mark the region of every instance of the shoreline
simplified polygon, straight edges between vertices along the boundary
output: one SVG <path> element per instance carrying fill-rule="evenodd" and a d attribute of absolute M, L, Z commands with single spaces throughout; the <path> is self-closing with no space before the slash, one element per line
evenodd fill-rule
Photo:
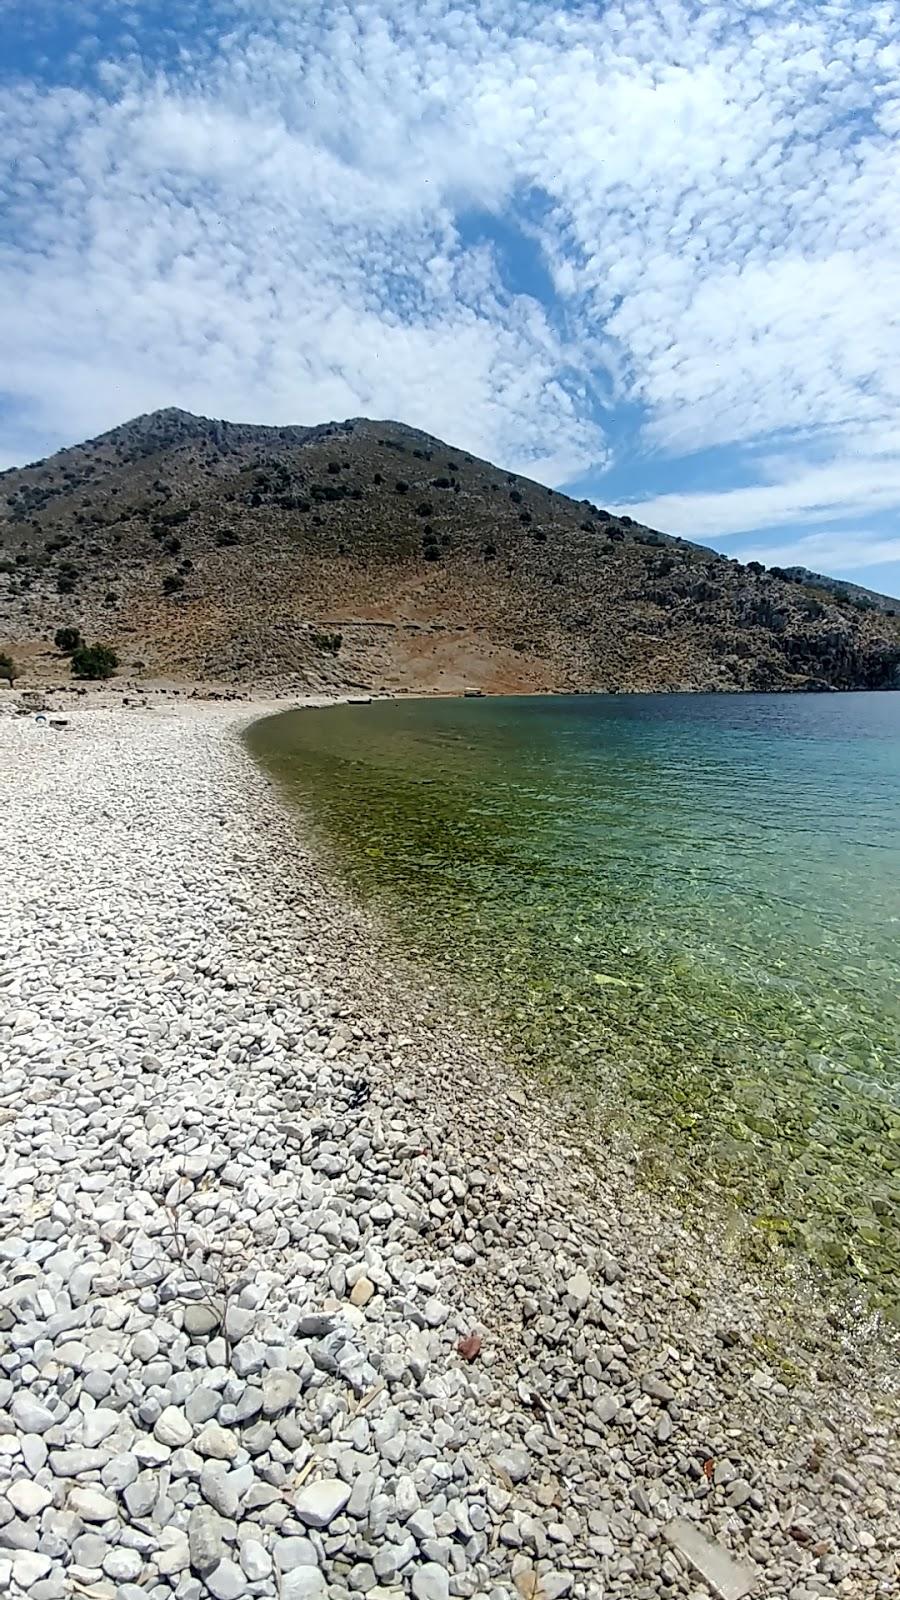
<path fill-rule="evenodd" d="M 716 1594 L 687 1560 L 682 1520 L 698 1525 L 749 1592 L 795 1599 L 886 1594 L 900 1570 L 900 1526 L 889 1499 L 900 1468 L 894 1396 L 866 1392 L 858 1354 L 810 1307 L 807 1371 L 788 1371 L 760 1289 L 733 1281 L 712 1231 L 699 1261 L 697 1235 L 658 1198 L 637 1190 L 627 1151 L 602 1147 L 593 1166 L 555 1104 L 552 1118 L 531 1085 L 503 1081 L 503 1056 L 443 1016 L 439 995 L 386 968 L 384 950 L 366 914 L 338 896 L 272 783 L 237 736 L 252 720 L 292 708 L 290 701 L 211 703 L 182 699 L 141 712 L 81 702 L 59 733 L 0 717 L 8 813 L 19 854 L 7 867 L 12 929 L 0 966 L 0 1039 L 4 1050 L 1 1254 L 10 1284 L 0 1295 L 14 1358 L 0 1386 L 0 1577 L 40 1600 L 69 1594 L 71 1578 L 111 1600 L 167 1595 L 402 1596 L 636 1597 Z M 350 1492 L 324 1525 L 310 1520 L 309 1489 L 322 1482 Z M 47 980 L 48 954 L 82 975 L 61 1004 Z M 197 1278 L 217 1268 L 219 1243 L 236 1274 L 221 1337 L 222 1281 Z M 92 1264 L 95 1276 L 77 1306 L 67 1284 Z M 198 1547 L 200 1523 L 215 1542 L 216 1563 Z M 175 1235 L 166 1207 L 186 1219 Z"/>

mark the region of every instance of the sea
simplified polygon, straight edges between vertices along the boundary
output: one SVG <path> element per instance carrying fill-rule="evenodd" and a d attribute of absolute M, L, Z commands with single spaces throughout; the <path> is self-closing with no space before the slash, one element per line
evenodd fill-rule
<path fill-rule="evenodd" d="M 280 783 L 352 895 L 374 907 L 403 950 L 504 1042 L 516 1067 L 583 1103 L 586 1116 L 634 1140 L 649 1183 L 663 1183 L 686 1204 L 719 1205 L 753 1256 L 797 1255 L 815 1272 L 846 1281 L 894 1319 L 900 1313 L 900 693 L 812 695 L 661 695 L 408 699 L 291 712 L 257 722 L 247 736 L 252 751 Z"/>

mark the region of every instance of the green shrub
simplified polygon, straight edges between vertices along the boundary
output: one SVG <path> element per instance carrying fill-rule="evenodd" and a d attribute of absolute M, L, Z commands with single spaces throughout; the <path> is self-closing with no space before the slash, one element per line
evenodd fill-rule
<path fill-rule="evenodd" d="M 184 578 L 176 574 L 169 574 L 164 578 L 162 587 L 165 594 L 170 595 L 175 593 L 184 588 L 185 584 Z"/>
<path fill-rule="evenodd" d="M 96 643 L 91 646 L 83 644 L 72 653 L 71 664 L 73 674 L 78 677 L 93 680 L 103 680 L 111 677 L 119 664 L 118 656 L 112 648 L 104 644 Z"/>
<path fill-rule="evenodd" d="M 54 635 L 54 643 L 57 649 L 64 654 L 71 654 L 80 647 L 83 642 L 80 630 L 75 627 L 60 627 Z"/>
<path fill-rule="evenodd" d="M 342 635 L 338 632 L 329 632 L 314 630 L 311 634 L 311 643 L 319 650 L 337 656 L 342 644 Z"/>
<path fill-rule="evenodd" d="M 15 679 L 20 676 L 19 670 L 10 655 L 3 651 L 0 655 L 0 681 L 5 681 L 11 688 Z"/>

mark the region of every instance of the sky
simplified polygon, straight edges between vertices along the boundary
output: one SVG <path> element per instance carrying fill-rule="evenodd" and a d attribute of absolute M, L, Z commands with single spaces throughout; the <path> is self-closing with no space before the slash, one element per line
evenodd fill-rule
<path fill-rule="evenodd" d="M 900 595 L 900 11 L 896 0 L 625 0 L 556 6 L 503 0 L 0 0 L 0 469 L 38 458 L 162 405 L 253 423 L 310 423 L 359 415 L 396 418 L 520 472 L 741 558 L 810 566 Z"/>

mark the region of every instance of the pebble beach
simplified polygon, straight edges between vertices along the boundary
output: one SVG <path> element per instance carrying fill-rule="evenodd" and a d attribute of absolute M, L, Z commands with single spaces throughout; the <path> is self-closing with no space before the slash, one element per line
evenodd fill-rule
<path fill-rule="evenodd" d="M 395 962 L 363 910 L 348 903 L 296 817 L 243 748 L 241 728 L 271 707 L 148 698 L 141 708 L 86 699 L 56 729 L 14 712 L 10 695 L 0 719 L 3 842 L 0 869 L 0 1593 L 42 1600 L 270 1600 L 517 1600 L 859 1600 L 900 1594 L 900 1442 L 895 1355 L 881 1328 L 844 1321 L 824 1299 L 794 1284 L 790 1307 L 748 1276 L 722 1236 L 639 1184 L 634 1152 L 591 1135 L 442 1005 L 428 981 Z"/>

